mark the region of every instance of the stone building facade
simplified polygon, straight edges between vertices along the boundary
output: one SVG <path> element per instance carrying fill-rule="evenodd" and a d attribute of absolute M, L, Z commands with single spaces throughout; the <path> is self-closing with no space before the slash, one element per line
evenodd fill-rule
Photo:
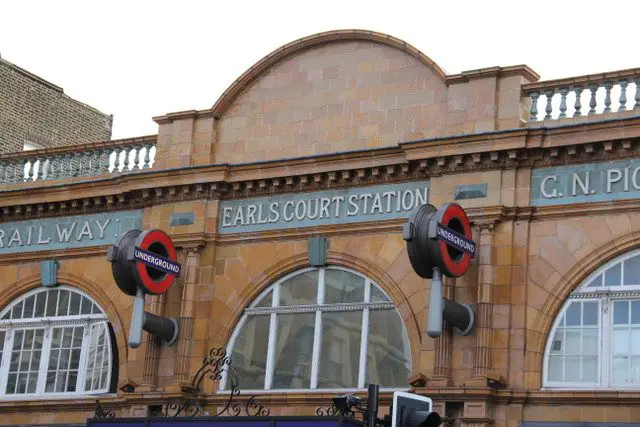
<path fill-rule="evenodd" d="M 367 31 L 334 31 L 297 40 L 266 56 L 232 84 L 210 110 L 178 112 L 155 118 L 159 135 L 0 157 L 3 197 L 0 201 L 0 338 L 4 339 L 0 376 L 0 424 L 81 424 L 94 414 L 95 401 L 122 418 L 161 412 L 171 399 L 185 399 L 189 384 L 211 349 L 227 349 L 241 389 L 253 395 L 275 415 L 313 414 L 343 392 L 363 393 L 367 382 L 380 383 L 382 404 L 387 409 L 392 391 L 409 389 L 432 398 L 438 410 L 452 426 L 536 426 L 569 423 L 631 424 L 640 422 L 640 350 L 637 345 L 640 326 L 640 192 L 640 69 L 546 81 L 526 66 L 495 67 L 448 75 L 423 53 L 397 38 Z M 474 306 L 476 327 L 465 337 L 448 328 L 437 340 L 426 336 L 430 284 L 412 272 L 401 228 L 416 207 L 426 202 L 437 206 L 450 201 L 464 206 L 472 222 L 478 254 L 465 277 L 445 280 L 445 297 Z M 114 283 L 106 252 L 122 233 L 132 228 L 166 230 L 177 246 L 184 273 L 166 294 L 147 299 L 149 311 L 180 320 L 180 336 L 172 347 L 146 335 L 140 348 L 127 347 L 133 298 L 122 293 Z M 200 397 L 206 411 L 213 413 L 229 399 L 230 376 L 203 382 Z M 55 175 L 34 173 L 30 182 L 8 179 L 16 169 L 36 163 L 63 165 Z M 313 263 L 309 247 L 327 239 L 326 262 Z M 57 265 L 57 276 L 51 287 L 51 266 Z"/>
<path fill-rule="evenodd" d="M 26 142 L 35 148 L 48 148 L 90 142 L 103 141 L 111 138 L 113 117 L 71 98 L 64 94 L 63 89 L 1 58 L 0 60 L 0 152 L 7 153 L 22 151 Z"/>

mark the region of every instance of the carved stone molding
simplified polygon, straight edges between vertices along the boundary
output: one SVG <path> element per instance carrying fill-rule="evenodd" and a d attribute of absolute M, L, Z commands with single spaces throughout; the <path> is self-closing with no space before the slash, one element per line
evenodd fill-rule
<path fill-rule="evenodd" d="M 182 245 L 181 246 L 182 250 L 187 254 L 187 256 L 197 255 L 202 249 L 205 245 L 205 243 L 203 242 L 198 242 L 194 243 L 186 243 Z"/>
<path fill-rule="evenodd" d="M 488 219 L 486 220 L 472 220 L 471 222 L 474 229 L 481 233 L 484 231 L 493 232 L 497 226 L 500 220 L 496 219 Z"/>

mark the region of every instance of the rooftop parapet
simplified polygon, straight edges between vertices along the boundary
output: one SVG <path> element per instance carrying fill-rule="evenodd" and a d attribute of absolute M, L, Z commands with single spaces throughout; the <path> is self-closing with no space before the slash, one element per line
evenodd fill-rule
<path fill-rule="evenodd" d="M 611 119 L 619 115 L 626 116 L 640 114 L 640 68 L 629 69 L 532 83 L 522 85 L 523 103 L 530 103 L 528 125 L 534 125 L 538 124 L 553 125 L 567 124 L 567 120 L 573 122 L 584 122 L 594 120 Z"/>

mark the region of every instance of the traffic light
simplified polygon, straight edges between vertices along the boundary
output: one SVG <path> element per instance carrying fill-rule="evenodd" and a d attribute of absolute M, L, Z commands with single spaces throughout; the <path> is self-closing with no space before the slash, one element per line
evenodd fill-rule
<path fill-rule="evenodd" d="M 432 401 L 430 398 L 421 396 L 416 394 L 401 392 L 394 392 L 393 399 L 393 403 L 391 427 L 439 427 L 442 422 L 441 416 L 436 412 L 432 412 Z"/>

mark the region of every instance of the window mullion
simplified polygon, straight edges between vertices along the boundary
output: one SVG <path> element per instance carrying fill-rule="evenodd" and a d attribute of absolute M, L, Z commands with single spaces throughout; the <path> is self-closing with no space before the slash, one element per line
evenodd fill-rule
<path fill-rule="evenodd" d="M 601 324 L 600 328 L 602 336 L 601 360 L 599 365 L 602 373 L 602 386 L 607 388 L 611 387 L 610 372 L 612 368 L 612 358 L 610 349 L 611 345 L 612 325 L 609 314 L 610 308 L 608 297 L 601 300 L 601 307 L 600 312 L 602 313 Z"/>
<path fill-rule="evenodd" d="M 268 343 L 267 358 L 265 370 L 265 381 L 264 388 L 268 390 L 272 388 L 273 376 L 275 368 L 275 353 L 277 342 L 277 313 L 271 313 L 270 317 L 269 338 Z M 273 289 L 272 302 L 272 307 L 276 307 L 279 305 L 280 293 L 280 285 L 276 284 Z"/>
<path fill-rule="evenodd" d="M 76 386 L 76 392 L 85 392 L 85 380 L 88 366 L 87 361 L 87 357 L 90 343 L 91 339 L 91 329 L 92 325 L 88 323 L 84 324 L 83 337 L 80 356 L 79 360 L 77 381 Z"/>
<path fill-rule="evenodd" d="M 5 395 L 6 391 L 8 377 L 8 373 L 10 365 L 10 361 L 12 356 L 12 352 L 14 331 L 13 329 L 7 329 L 5 339 L 3 353 L 3 360 L 0 366 L 0 396 Z"/>
<path fill-rule="evenodd" d="M 370 309 L 367 308 L 363 310 L 362 321 L 362 328 L 359 361 L 358 384 L 358 388 L 364 388 L 365 386 L 367 357 L 368 337 L 369 315 Z"/>
<path fill-rule="evenodd" d="M 359 360 L 358 383 L 358 388 L 365 388 L 368 341 L 369 317 L 370 309 L 366 307 L 363 311 L 362 318 L 361 339 Z M 371 282 L 367 279 L 365 283 L 365 293 L 364 298 L 365 302 L 370 302 L 371 292 Z"/>
<path fill-rule="evenodd" d="M 311 370 L 310 387 L 312 389 L 317 389 L 318 380 L 322 335 L 322 314 L 320 310 L 315 311 L 315 320 L 314 335 Z M 325 268 L 319 270 L 318 280 L 318 285 L 317 304 L 320 305 L 324 304 L 325 284 Z"/>
<path fill-rule="evenodd" d="M 50 353 L 53 331 L 53 326 L 45 326 L 43 334 L 44 334 L 43 339 L 42 350 L 37 382 L 36 389 L 36 394 L 41 395 L 45 393 L 45 389 Z"/>
<path fill-rule="evenodd" d="M 277 335 L 277 322 L 276 313 L 272 313 L 270 316 L 269 341 L 268 344 L 267 359 L 265 377 L 265 389 L 272 389 L 272 384 L 273 376 L 275 368 L 275 355 Z"/>

